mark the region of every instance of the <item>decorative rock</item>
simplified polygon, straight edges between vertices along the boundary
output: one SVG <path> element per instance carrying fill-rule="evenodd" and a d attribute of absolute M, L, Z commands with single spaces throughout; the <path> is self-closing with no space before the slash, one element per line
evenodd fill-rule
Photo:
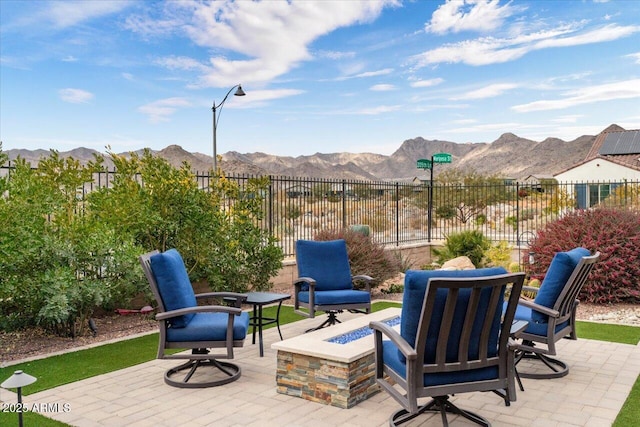
<path fill-rule="evenodd" d="M 440 269 L 443 270 L 471 270 L 476 268 L 468 257 L 464 256 L 461 256 L 456 258 L 449 260 L 444 263 Z"/>

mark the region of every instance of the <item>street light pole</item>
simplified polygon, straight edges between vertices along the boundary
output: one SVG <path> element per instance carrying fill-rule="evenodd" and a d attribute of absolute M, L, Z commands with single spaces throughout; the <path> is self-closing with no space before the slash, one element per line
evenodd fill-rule
<path fill-rule="evenodd" d="M 222 107 L 226 100 L 233 90 L 237 88 L 236 93 L 235 91 L 234 96 L 244 96 L 245 94 L 240 84 L 239 84 L 232 87 L 227 93 L 221 102 L 217 106 L 214 99 L 212 108 L 213 122 L 213 170 L 214 174 L 218 172 L 217 161 L 217 126 Z"/>

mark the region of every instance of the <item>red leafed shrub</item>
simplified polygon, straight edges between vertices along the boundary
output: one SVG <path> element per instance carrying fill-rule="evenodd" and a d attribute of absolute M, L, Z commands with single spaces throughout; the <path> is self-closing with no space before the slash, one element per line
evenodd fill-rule
<path fill-rule="evenodd" d="M 358 275 L 362 274 L 370 276 L 377 280 L 371 286 L 376 286 L 388 279 L 396 276 L 398 272 L 402 271 L 402 266 L 401 259 L 392 252 L 384 250 L 383 245 L 375 243 L 370 237 L 360 232 L 347 229 L 342 230 L 323 230 L 319 232 L 314 236 L 314 240 L 319 241 L 326 241 L 340 239 L 344 239 L 347 245 L 347 249 L 352 275 Z"/>
<path fill-rule="evenodd" d="M 580 296 L 581 301 L 600 304 L 625 302 L 632 303 L 640 303 L 640 213 L 622 209 L 599 208 L 587 210 L 581 210 L 570 213 L 556 221 L 548 223 L 544 229 L 540 230 L 530 247 L 535 254 L 535 263 L 532 267 L 532 276 L 543 275 L 556 252 L 569 250 L 581 246 L 594 252 L 599 251 L 601 255 L 582 290 Z"/>

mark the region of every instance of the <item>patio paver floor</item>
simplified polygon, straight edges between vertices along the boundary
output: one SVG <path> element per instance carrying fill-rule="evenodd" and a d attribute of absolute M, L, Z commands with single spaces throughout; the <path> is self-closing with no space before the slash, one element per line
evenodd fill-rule
<path fill-rule="evenodd" d="M 388 417 L 399 408 L 398 404 L 383 391 L 350 409 L 342 409 L 276 393 L 276 352 L 270 345 L 279 340 L 276 329 L 265 330 L 265 357 L 260 358 L 258 348 L 247 340 L 244 347 L 236 350 L 236 362 L 242 367 L 242 376 L 238 381 L 224 386 L 204 389 L 178 389 L 166 385 L 163 380 L 164 371 L 177 364 L 175 360 L 156 360 L 23 397 L 26 404 L 68 404 L 70 411 L 43 414 L 77 427 L 106 426 L 213 426 L 220 427 L 231 426 L 368 427 L 388 425 Z M 559 357 L 571 366 L 567 377 L 551 380 L 523 379 L 525 392 L 517 391 L 517 400 L 507 407 L 500 398 L 492 393 L 469 393 L 456 396 L 452 399 L 462 407 L 477 411 L 491 421 L 494 426 L 611 426 L 640 372 L 640 345 L 628 345 L 580 339 L 576 341 L 565 340 L 559 343 Z M 284 338 L 295 336 L 323 321 L 323 318 L 304 320 L 281 326 Z M 441 425 L 439 415 L 423 416 L 406 425 L 413 427 Z M 15 394 L 2 389 L 2 401 L 16 402 Z M 450 426 L 469 426 L 468 422 L 450 417 Z M 344 320 L 360 315 L 345 313 L 340 318 Z"/>

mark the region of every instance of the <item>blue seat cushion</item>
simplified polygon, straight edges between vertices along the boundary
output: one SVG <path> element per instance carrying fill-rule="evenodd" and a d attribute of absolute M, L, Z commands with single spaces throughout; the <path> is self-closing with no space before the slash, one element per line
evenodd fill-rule
<path fill-rule="evenodd" d="M 195 295 L 182 258 L 179 252 L 174 249 L 170 249 L 165 252 L 152 255 L 150 259 L 152 271 L 158 286 L 158 291 L 161 297 L 166 311 L 170 311 L 183 308 L 192 307 L 197 305 Z M 171 328 L 182 328 L 189 324 L 195 314 L 190 314 L 173 318 L 170 320 Z"/>
<path fill-rule="evenodd" d="M 553 307 L 572 273 L 582 258 L 591 254 L 588 249 L 578 247 L 567 252 L 559 252 L 555 254 L 542 282 L 539 290 L 534 300 L 535 303 L 549 308 Z M 534 311 L 531 318 L 535 322 L 547 322 L 547 315 Z"/>
<path fill-rule="evenodd" d="M 537 321 L 533 320 L 533 314 L 535 310 L 518 304 L 515 315 L 514 320 L 523 320 L 529 322 L 525 332 L 543 337 L 547 337 L 548 318 L 546 315 L 544 321 Z M 555 333 L 567 326 L 570 322 L 566 321 L 556 326 Z M 502 310 L 506 310 L 507 302 L 505 302 Z"/>
<path fill-rule="evenodd" d="M 365 291 L 353 290 L 336 290 L 332 291 L 315 291 L 315 305 L 332 305 L 349 304 L 370 303 L 370 293 Z M 298 293 L 298 300 L 305 303 L 309 303 L 309 291 L 302 291 Z"/>
<path fill-rule="evenodd" d="M 167 342 L 188 342 L 211 341 L 225 341 L 227 324 L 229 315 L 226 313 L 195 313 L 186 327 L 178 328 L 167 328 Z M 243 340 L 246 336 L 249 325 L 249 314 L 243 311 L 240 315 L 234 316 L 233 335 L 233 340 Z"/>
<path fill-rule="evenodd" d="M 351 272 L 348 256 L 346 242 L 342 239 L 337 240 L 325 241 L 298 240 L 296 243 L 296 260 L 299 277 L 310 277 L 316 281 L 316 291 L 347 290 L 353 288 Z M 302 289 L 307 291 L 307 287 L 303 284 Z"/>
<path fill-rule="evenodd" d="M 415 346 L 418 326 L 427 285 L 430 278 L 453 278 L 460 277 L 465 278 L 498 275 L 507 273 L 505 269 L 501 267 L 493 267 L 470 270 L 407 270 L 405 277 L 405 282 L 403 300 L 401 323 L 401 335 L 412 347 Z M 438 317 L 433 319 L 428 333 L 427 346 L 428 350 L 425 353 L 425 362 L 432 363 L 429 359 L 432 355 L 433 351 L 428 351 L 433 349 L 437 340 L 437 328 L 439 328 L 442 318 L 441 314 L 436 311 Z M 446 297 L 446 291 L 438 295 L 439 305 L 443 304 Z M 500 310 L 497 310 L 496 315 L 500 315 Z M 456 316 L 463 314 L 456 311 Z M 497 322 L 495 328 L 499 327 L 499 322 Z M 497 336 L 495 344 L 497 350 Z M 403 354 L 399 358 L 404 359 Z M 460 296 L 463 297 L 462 291 Z"/>
<path fill-rule="evenodd" d="M 423 384 L 425 387 L 442 385 L 456 383 L 461 383 L 494 379 L 498 378 L 499 370 L 497 366 L 493 366 L 484 368 L 454 372 L 428 373 L 423 375 Z M 383 356 L 384 364 L 388 366 L 401 376 L 406 379 L 406 360 L 392 341 L 383 340 Z"/>

